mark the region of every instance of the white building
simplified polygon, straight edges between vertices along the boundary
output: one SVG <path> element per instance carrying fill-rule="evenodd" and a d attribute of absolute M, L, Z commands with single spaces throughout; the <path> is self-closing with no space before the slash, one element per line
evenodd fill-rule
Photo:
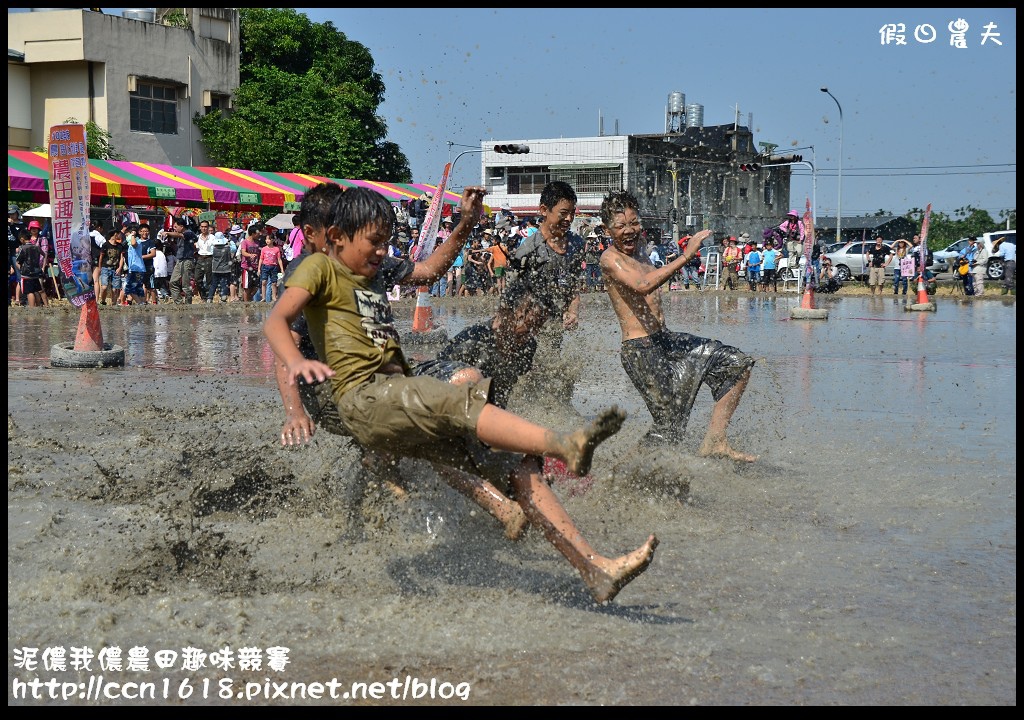
<path fill-rule="evenodd" d="M 549 139 L 504 139 L 481 142 L 481 183 L 487 188 L 489 205 L 499 208 L 506 203 L 519 215 L 537 213 L 541 190 L 548 181 L 561 180 L 569 183 L 578 195 L 577 211 L 583 215 L 597 215 L 605 193 L 626 188 L 638 198 L 645 228 L 678 238 L 681 234 L 707 228 L 715 230 L 717 238 L 749 232 L 752 237 L 760 237 L 763 228 L 780 222 L 790 208 L 791 157 L 755 152 L 752 131 L 737 122 L 715 126 L 703 126 L 703 112 L 698 113 L 691 124 L 668 125 L 665 133 Z M 494 149 L 503 145 L 528 145 L 528 154 L 501 154 Z"/>

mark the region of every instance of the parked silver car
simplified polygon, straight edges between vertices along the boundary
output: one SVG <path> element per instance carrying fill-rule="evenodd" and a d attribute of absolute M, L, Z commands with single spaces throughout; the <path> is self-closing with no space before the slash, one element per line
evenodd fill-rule
<path fill-rule="evenodd" d="M 928 268 L 936 273 L 947 272 L 950 270 L 950 261 L 957 256 L 968 245 L 968 238 L 962 238 L 943 249 L 932 253 L 933 257 L 933 264 Z"/>
<path fill-rule="evenodd" d="M 825 254 L 831 261 L 836 275 L 843 283 L 854 279 L 866 278 L 869 273 L 869 257 L 866 253 L 875 246 L 875 241 L 870 241 L 857 241 L 845 243 L 840 249 Z M 885 270 L 887 276 L 891 276 L 893 272 L 893 265 L 891 261 Z M 890 255 L 894 252 L 891 244 L 882 243 Z"/>

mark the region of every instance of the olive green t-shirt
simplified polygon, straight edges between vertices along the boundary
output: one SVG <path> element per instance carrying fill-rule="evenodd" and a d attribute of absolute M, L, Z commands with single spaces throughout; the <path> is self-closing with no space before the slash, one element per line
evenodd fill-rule
<path fill-rule="evenodd" d="M 384 281 L 380 273 L 374 278 L 359 276 L 337 261 L 324 254 L 315 253 L 303 260 L 285 282 L 286 287 L 300 287 L 313 295 L 304 309 L 311 340 L 318 354 L 336 373 L 332 380 L 332 395 L 336 403 L 350 389 L 368 380 L 386 364 L 399 363 L 407 375 L 410 367 L 402 351 Z"/>

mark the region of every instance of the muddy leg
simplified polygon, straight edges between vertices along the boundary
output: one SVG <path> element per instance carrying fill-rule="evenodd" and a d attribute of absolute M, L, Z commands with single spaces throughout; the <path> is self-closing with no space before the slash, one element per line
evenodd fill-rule
<path fill-rule="evenodd" d="M 505 527 L 505 534 L 508 539 L 515 541 L 522 537 L 525 532 L 528 523 L 526 515 L 521 507 L 503 494 L 491 483 L 483 479 L 444 465 L 434 464 L 435 469 L 447 483 L 451 487 L 472 500 L 494 517 Z"/>
<path fill-rule="evenodd" d="M 698 454 L 707 457 L 722 457 L 739 461 L 752 462 L 757 459 L 757 456 L 737 451 L 730 446 L 726 434 L 726 429 L 747 385 L 751 373 L 749 368 L 737 383 L 714 405 L 708 429 Z"/>
<path fill-rule="evenodd" d="M 582 477 L 589 473 L 594 451 L 597 446 L 620 429 L 627 415 L 616 407 L 604 410 L 597 419 L 582 429 L 569 433 L 558 432 L 535 424 L 519 416 L 488 403 L 481 412 L 477 426 L 477 438 L 494 449 L 556 458 L 564 461 L 571 472 Z"/>
<path fill-rule="evenodd" d="M 584 428 L 569 434 L 566 440 L 564 454 L 562 458 L 570 471 L 581 477 L 589 474 L 594 451 L 599 444 L 619 431 L 626 418 L 625 412 L 614 407 L 602 412 L 594 421 Z"/>
<path fill-rule="evenodd" d="M 617 558 L 608 558 L 598 554 L 582 535 L 542 476 L 540 459 L 527 457 L 517 470 L 513 478 L 517 498 L 531 524 L 541 529 L 547 539 L 570 563 L 580 574 L 594 599 L 600 603 L 612 600 L 620 590 L 648 567 L 658 544 L 657 538 L 652 534 L 642 546 L 632 552 Z"/>

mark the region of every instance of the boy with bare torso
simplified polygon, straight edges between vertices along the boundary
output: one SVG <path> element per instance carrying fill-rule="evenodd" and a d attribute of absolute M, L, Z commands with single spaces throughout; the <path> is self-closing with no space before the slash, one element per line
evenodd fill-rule
<path fill-rule="evenodd" d="M 626 190 L 608 194 L 602 203 L 601 218 L 611 233 L 612 245 L 601 256 L 602 277 L 620 324 L 622 336 L 621 362 L 634 385 L 641 394 L 654 420 L 654 426 L 647 436 L 649 440 L 674 442 L 681 439 L 700 386 L 707 383 L 715 400 L 709 426 L 699 451 L 701 456 L 715 456 L 750 462 L 757 457 L 732 449 L 726 435 L 726 429 L 747 385 L 754 360 L 737 349 L 717 341 L 666 329 L 661 303 L 661 286 L 698 253 L 701 245 L 713 232 L 705 230 L 693 235 L 684 253 L 656 269 L 643 251 L 645 245 L 637 199 Z"/>

